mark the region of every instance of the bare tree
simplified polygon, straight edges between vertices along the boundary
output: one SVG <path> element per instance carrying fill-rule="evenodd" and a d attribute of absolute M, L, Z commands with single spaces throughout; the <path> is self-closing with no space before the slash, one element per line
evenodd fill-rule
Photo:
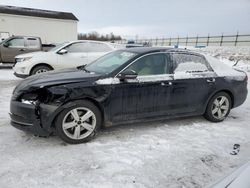
<path fill-rule="evenodd" d="M 87 33 L 79 33 L 78 35 L 78 39 L 81 40 L 91 40 L 106 41 L 111 41 L 120 40 L 122 39 L 121 36 L 117 35 L 114 35 L 113 32 L 109 34 L 103 35 L 104 34 L 100 35 L 98 32 L 94 31 L 92 32 L 85 34 Z"/>

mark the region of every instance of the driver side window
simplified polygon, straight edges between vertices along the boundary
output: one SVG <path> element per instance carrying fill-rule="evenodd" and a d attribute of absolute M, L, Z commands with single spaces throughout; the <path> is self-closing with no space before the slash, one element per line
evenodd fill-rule
<path fill-rule="evenodd" d="M 138 75 L 139 76 L 154 75 L 169 74 L 169 66 L 167 62 L 167 58 L 166 54 L 151 54 L 153 55 L 148 55 L 143 57 L 139 59 L 127 68 L 126 70 L 130 70 L 135 71 Z"/>
<path fill-rule="evenodd" d="M 84 53 L 88 52 L 90 47 L 88 46 L 90 46 L 89 43 L 85 42 L 77 42 L 79 43 L 74 43 L 70 45 L 65 48 L 68 52 L 69 53 Z"/>
<path fill-rule="evenodd" d="M 10 48 L 11 47 L 17 48 L 20 47 L 24 47 L 25 46 L 25 42 L 24 38 L 15 38 L 13 39 L 12 39 L 7 42 Z"/>

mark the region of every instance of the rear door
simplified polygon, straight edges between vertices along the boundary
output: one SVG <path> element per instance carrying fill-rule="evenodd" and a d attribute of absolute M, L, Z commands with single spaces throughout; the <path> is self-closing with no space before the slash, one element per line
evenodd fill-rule
<path fill-rule="evenodd" d="M 8 46 L 1 45 L 1 53 L 2 61 L 8 63 L 14 63 L 15 61 L 15 56 L 20 55 L 18 54 L 26 53 L 25 50 L 26 52 L 25 42 L 25 38 L 23 37 L 14 37 L 16 38 L 12 38 L 4 43 L 8 44 L 6 45 Z"/>
<path fill-rule="evenodd" d="M 186 114 L 190 113 L 199 114 L 203 113 L 203 110 L 206 104 L 207 99 L 211 95 L 214 90 L 216 81 L 215 76 L 216 76 L 212 69 L 209 65 L 204 57 L 196 54 L 180 53 L 173 53 L 172 56 L 174 67 L 173 65 L 174 80 L 172 86 L 170 105 L 171 105 L 171 114 Z"/>

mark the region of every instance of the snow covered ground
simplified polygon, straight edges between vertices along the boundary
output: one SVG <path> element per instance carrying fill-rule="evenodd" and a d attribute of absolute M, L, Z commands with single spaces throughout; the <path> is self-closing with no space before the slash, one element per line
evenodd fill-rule
<path fill-rule="evenodd" d="M 232 110 L 228 118 L 223 123 L 211 123 L 200 117 L 183 118 L 179 119 L 158 122 L 127 125 L 108 128 L 100 132 L 96 139 L 88 143 L 79 145 L 69 145 L 64 143 L 56 136 L 48 138 L 40 138 L 18 130 L 10 126 L 8 113 L 9 111 L 9 101 L 13 88 L 17 85 L 20 80 L 12 76 L 12 70 L 0 70 L 0 187 L 8 188 L 17 187 L 82 187 L 86 188 L 99 187 L 117 187 L 122 188 L 137 187 L 155 187 L 159 188 L 174 187 L 205 187 L 229 173 L 240 165 L 249 160 L 250 154 L 250 98 L 241 106 Z M 240 144 L 241 149 L 238 155 L 229 155 L 235 143 Z"/>

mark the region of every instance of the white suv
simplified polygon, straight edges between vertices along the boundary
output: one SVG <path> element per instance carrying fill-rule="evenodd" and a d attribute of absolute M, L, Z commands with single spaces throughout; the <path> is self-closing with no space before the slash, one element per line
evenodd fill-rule
<path fill-rule="evenodd" d="M 51 70 L 55 70 L 67 68 L 71 68 L 87 64 L 93 61 L 109 52 L 116 50 L 111 44 L 103 42 L 95 41 L 75 41 L 73 42 L 69 42 L 61 44 L 47 52 L 37 52 L 24 54 L 16 56 L 15 59 L 16 63 L 13 67 L 14 73 L 17 77 L 25 78 L 31 75 L 42 73 Z"/>

